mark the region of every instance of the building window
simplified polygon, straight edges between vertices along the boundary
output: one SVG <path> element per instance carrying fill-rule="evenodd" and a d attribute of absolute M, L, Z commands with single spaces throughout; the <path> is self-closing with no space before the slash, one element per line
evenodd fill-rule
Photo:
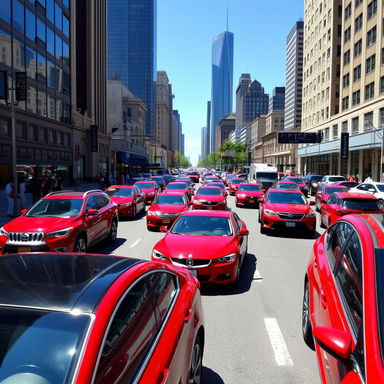
<path fill-rule="evenodd" d="M 347 133 L 348 131 L 348 121 L 343 121 L 342 124 L 342 131 L 343 133 Z"/>
<path fill-rule="evenodd" d="M 380 108 L 379 113 L 379 128 L 384 128 L 384 108 Z"/>
<path fill-rule="evenodd" d="M 358 7 L 362 2 L 362 0 L 355 0 L 355 7 Z"/>
<path fill-rule="evenodd" d="M 24 33 L 24 5 L 18 0 L 14 0 L 13 3 L 13 26 L 20 31 Z"/>
<path fill-rule="evenodd" d="M 349 108 L 349 96 L 347 96 L 343 98 L 342 101 L 342 110 L 345 110 Z"/>
<path fill-rule="evenodd" d="M 346 20 L 350 18 L 351 14 L 351 7 L 352 9 L 351 3 L 345 8 L 344 13 L 344 20 Z"/>
<path fill-rule="evenodd" d="M 351 27 L 348 27 L 344 32 L 344 43 L 348 42 L 351 38 Z"/>
<path fill-rule="evenodd" d="M 361 65 L 358 65 L 358 66 L 354 68 L 353 73 L 353 81 L 355 82 L 359 80 L 360 80 L 361 76 Z"/>
<path fill-rule="evenodd" d="M 353 106 L 359 104 L 360 102 L 360 90 L 358 90 L 352 93 L 352 104 Z"/>
<path fill-rule="evenodd" d="M 373 0 L 368 4 L 367 11 L 367 19 L 369 20 L 371 18 L 376 14 L 377 10 L 377 0 Z"/>
<path fill-rule="evenodd" d="M 343 65 L 349 64 L 350 60 L 350 50 L 346 51 L 344 54 L 343 61 Z"/>
<path fill-rule="evenodd" d="M 365 98 L 366 100 L 374 97 L 374 82 L 371 83 L 367 85 L 366 84 L 365 91 Z"/>
<path fill-rule="evenodd" d="M 0 136 L 9 136 L 10 129 L 9 128 L 9 121 L 5 119 L 0 119 Z"/>
<path fill-rule="evenodd" d="M 1 19 L 9 23 L 10 23 L 11 15 L 11 0 L 4 0 L 6 1 L 2 1 L 2 5 L 0 8 L 0 19 Z"/>
<path fill-rule="evenodd" d="M 366 72 L 367 74 L 373 71 L 374 71 L 375 67 L 375 55 L 371 55 L 366 61 Z"/>
<path fill-rule="evenodd" d="M 380 93 L 384 93 L 384 77 L 383 75 L 380 79 Z"/>
<path fill-rule="evenodd" d="M 355 19 L 355 33 L 359 31 L 362 27 L 363 18 L 363 14 L 362 13 L 357 17 Z"/>
<path fill-rule="evenodd" d="M 369 113 L 364 114 L 364 131 L 371 131 L 373 127 L 373 112 L 369 112 Z"/>
<path fill-rule="evenodd" d="M 352 119 L 352 134 L 356 134 L 359 133 L 359 117 L 356 117 Z"/>
<path fill-rule="evenodd" d="M 27 7 L 26 12 L 26 35 L 30 40 L 35 41 L 36 33 L 36 17 L 34 13 L 32 13 Z"/>
<path fill-rule="evenodd" d="M 354 46 L 354 57 L 356 57 L 360 55 L 362 50 L 362 39 L 361 39 L 355 43 Z"/>
<path fill-rule="evenodd" d="M 343 88 L 347 88 L 349 85 L 350 78 L 349 73 L 343 76 Z"/>
<path fill-rule="evenodd" d="M 327 141 L 329 140 L 329 130 L 330 130 L 328 126 L 326 129 L 325 127 L 324 134 L 324 140 Z"/>
<path fill-rule="evenodd" d="M 376 42 L 376 26 L 375 26 L 367 32 L 367 48 Z"/>
<path fill-rule="evenodd" d="M 338 135 L 338 125 L 334 125 L 332 131 L 333 129 L 333 139 L 337 139 Z"/>

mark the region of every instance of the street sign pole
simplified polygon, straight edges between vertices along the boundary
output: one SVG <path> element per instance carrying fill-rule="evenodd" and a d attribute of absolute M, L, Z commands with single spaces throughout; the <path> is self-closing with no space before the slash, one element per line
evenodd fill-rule
<path fill-rule="evenodd" d="M 12 74 L 11 79 L 12 83 L 11 90 L 11 139 L 12 161 L 12 175 L 14 182 L 13 181 L 14 187 L 14 194 L 13 215 L 16 216 L 17 214 L 17 197 L 18 193 L 17 186 L 17 179 L 16 156 L 16 132 L 15 109 L 15 91 L 14 74 L 12 68 Z"/>

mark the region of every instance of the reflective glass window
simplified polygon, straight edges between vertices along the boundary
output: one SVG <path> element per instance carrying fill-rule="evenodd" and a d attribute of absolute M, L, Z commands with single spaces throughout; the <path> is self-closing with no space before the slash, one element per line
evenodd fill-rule
<path fill-rule="evenodd" d="M 46 44 L 47 42 L 47 52 L 54 56 L 55 54 L 55 36 L 53 31 L 51 28 L 47 27 L 47 36 L 46 34 L 47 39 Z"/>
<path fill-rule="evenodd" d="M 24 32 L 24 5 L 18 0 L 14 0 L 13 3 L 13 26 L 23 32 Z"/>
<path fill-rule="evenodd" d="M 47 108 L 48 118 L 55 119 L 55 100 L 54 96 L 48 93 L 47 98 Z"/>
<path fill-rule="evenodd" d="M 69 45 L 64 42 L 63 43 L 63 63 L 64 65 L 69 66 Z"/>
<path fill-rule="evenodd" d="M 36 1 L 44 7 L 46 6 L 46 4 L 45 0 L 38 0 Z"/>
<path fill-rule="evenodd" d="M 54 89 L 55 85 L 55 66 L 51 61 L 47 60 L 47 82 L 48 88 L 50 88 Z"/>
<path fill-rule="evenodd" d="M 55 4 L 55 23 L 56 27 L 60 30 L 62 30 L 62 11 L 61 6 L 56 3 Z"/>
<path fill-rule="evenodd" d="M 57 67 L 55 69 L 55 77 L 56 91 L 58 92 L 62 92 L 63 78 L 63 72 L 61 68 Z"/>
<path fill-rule="evenodd" d="M 2 19 L 10 23 L 11 15 L 11 0 L 4 0 L 1 2 L 0 13 L 0 19 Z"/>
<path fill-rule="evenodd" d="M 13 39 L 13 55 L 14 63 L 13 61 L 14 67 L 15 69 L 21 71 L 25 71 L 25 47 L 23 43 L 16 39 Z"/>
<path fill-rule="evenodd" d="M 0 48 L 0 63 L 10 66 L 11 66 L 11 63 L 12 59 L 10 54 L 11 52 L 11 37 L 8 33 L 1 29 L 0 30 L 0 43 L 1 41 Z"/>
<path fill-rule="evenodd" d="M 27 98 L 27 111 L 36 114 L 37 110 L 37 108 L 36 101 L 37 103 L 36 96 L 36 90 L 34 87 L 30 86 L 28 87 Z"/>
<path fill-rule="evenodd" d="M 62 0 L 63 3 L 65 7 L 69 8 L 69 0 Z"/>
<path fill-rule="evenodd" d="M 56 44 L 55 49 L 55 55 L 58 60 L 61 60 L 62 56 L 63 56 L 62 51 L 62 40 L 59 35 L 56 34 L 55 37 Z"/>
<path fill-rule="evenodd" d="M 46 77 L 46 59 L 43 55 L 39 54 L 37 56 L 37 73 L 38 73 L 43 76 Z"/>
<path fill-rule="evenodd" d="M 26 36 L 30 39 L 34 41 L 36 36 L 36 17 L 34 13 L 32 13 L 27 7 L 26 12 Z"/>
<path fill-rule="evenodd" d="M 37 18 L 37 37 L 41 40 L 45 42 L 46 42 L 46 33 L 45 24 L 41 19 Z"/>
<path fill-rule="evenodd" d="M 56 102 L 56 119 L 57 121 L 61 121 L 62 120 L 63 112 L 63 101 L 61 99 L 57 99 Z"/>
<path fill-rule="evenodd" d="M 69 37 L 69 30 L 70 30 L 69 26 L 69 22 L 68 18 L 64 15 L 63 16 L 63 34 L 67 37 Z"/>
<path fill-rule="evenodd" d="M 46 101 L 46 92 L 39 90 L 38 91 L 38 114 L 42 116 L 47 116 Z"/>
<path fill-rule="evenodd" d="M 53 23 L 54 23 L 54 0 L 47 0 L 46 3 L 46 15 L 47 19 Z"/>
<path fill-rule="evenodd" d="M 36 70 L 36 54 L 35 50 L 27 46 L 26 49 L 26 66 L 27 76 L 31 78 L 35 78 Z"/>

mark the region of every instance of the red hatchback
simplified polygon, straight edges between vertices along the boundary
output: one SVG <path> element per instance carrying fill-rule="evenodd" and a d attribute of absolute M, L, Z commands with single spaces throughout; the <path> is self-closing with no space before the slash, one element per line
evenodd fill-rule
<path fill-rule="evenodd" d="M 307 197 L 308 197 L 308 189 L 307 185 L 304 180 L 300 177 L 294 176 L 288 176 L 284 178 L 284 181 L 288 181 L 295 182 L 298 186 L 302 193 Z"/>
<path fill-rule="evenodd" d="M 331 194 L 335 192 L 348 192 L 348 188 L 346 187 L 333 184 L 329 184 L 331 185 L 325 185 L 316 192 L 315 198 L 316 210 L 320 212 L 322 204 L 324 204 L 328 199 Z"/>
<path fill-rule="evenodd" d="M 183 193 L 174 193 L 169 192 L 157 195 L 152 204 L 147 211 L 146 220 L 148 229 L 155 229 L 165 225 L 168 226 L 172 225 L 178 216 L 189 209 L 189 203 L 187 196 Z"/>
<path fill-rule="evenodd" d="M 198 189 L 195 195 L 193 201 L 193 209 L 197 209 L 220 210 L 227 210 L 227 202 L 226 198 L 223 194 L 222 190 L 218 187 L 213 187 L 203 186 Z"/>
<path fill-rule="evenodd" d="M 165 263 L 188 268 L 203 283 L 232 284 L 238 284 L 240 280 L 240 269 L 247 252 L 248 236 L 248 231 L 245 224 L 233 211 L 217 211 L 213 212 L 201 211 L 189 211 L 180 216 L 162 240 L 157 243 L 153 249 L 152 260 L 159 260 Z"/>
<path fill-rule="evenodd" d="M 144 384 L 153 383 L 201 383 L 203 350 L 205 336 L 204 321 L 198 280 L 186 270 L 154 262 L 111 255 L 34 253 L 8 255 L 0 258 L 0 324 L 2 344 L 1 379 L 3 383 L 70 383 L 74 384 L 93 383 L 97 384 L 130 383 Z"/>
<path fill-rule="evenodd" d="M 146 204 L 151 204 L 159 190 L 158 184 L 154 181 L 139 181 L 134 184 L 135 185 L 140 188 L 140 190 L 144 192 L 146 197 Z"/>
<path fill-rule="evenodd" d="M 137 213 L 145 211 L 146 198 L 144 193 L 136 186 L 118 185 L 112 185 L 106 189 L 106 193 L 117 206 L 118 212 L 121 217 L 125 217 L 136 218 Z"/>
<path fill-rule="evenodd" d="M 236 192 L 238 188 L 241 183 L 245 183 L 247 181 L 244 179 L 238 178 L 234 178 L 230 180 L 228 185 L 229 189 L 230 196 L 231 195 L 235 195 Z"/>
<path fill-rule="evenodd" d="M 384 212 L 383 205 L 375 196 L 362 193 L 338 192 L 333 193 L 321 207 L 320 216 L 321 214 L 321 227 L 328 227 L 340 218 L 341 216 L 349 214 L 370 213 L 379 213 Z"/>
<path fill-rule="evenodd" d="M 58 252 L 86 252 L 88 247 L 106 238 L 112 241 L 116 240 L 118 223 L 117 206 L 102 190 L 91 190 L 86 192 L 64 191 L 50 193 L 39 201 L 22 215 L 6 224 L 0 230 L 0 253 L 31 252 L 45 251 Z"/>
<path fill-rule="evenodd" d="M 191 190 L 186 182 L 170 182 L 167 186 L 165 191 L 168 192 L 176 192 L 183 193 L 187 195 L 190 200 L 191 198 Z"/>
<path fill-rule="evenodd" d="M 384 383 L 384 273 L 384 238 L 383 233 L 384 215 L 345 215 L 334 224 L 315 242 L 305 275 L 302 316 L 302 329 L 304 340 L 311 348 L 315 347 L 322 383 Z"/>
<path fill-rule="evenodd" d="M 241 183 L 238 187 L 235 197 L 235 202 L 236 206 L 259 206 L 259 198 L 263 197 L 264 193 L 261 185 L 253 183 Z"/>
<path fill-rule="evenodd" d="M 270 188 L 266 193 L 259 211 L 260 232 L 265 234 L 267 230 L 287 230 L 291 229 L 296 230 L 306 230 L 311 236 L 314 235 L 316 228 L 316 214 L 312 208 L 310 207 L 314 202 L 309 203 L 301 192 L 297 191 L 283 190 Z"/>

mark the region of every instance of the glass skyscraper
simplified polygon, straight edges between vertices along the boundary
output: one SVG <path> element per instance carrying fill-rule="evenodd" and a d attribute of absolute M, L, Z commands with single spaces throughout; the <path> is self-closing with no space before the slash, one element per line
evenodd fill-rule
<path fill-rule="evenodd" d="M 148 135 L 154 134 L 154 129 L 155 85 L 157 73 L 156 68 L 156 0 L 108 0 L 108 75 L 110 80 L 120 80 L 133 94 L 144 102 L 147 108 L 146 125 L 145 133 Z"/>
<path fill-rule="evenodd" d="M 212 46 L 212 82 L 211 105 L 210 150 L 214 153 L 216 146 L 216 128 L 221 119 L 232 111 L 233 75 L 233 64 L 234 38 L 233 32 L 225 31 L 214 38 Z"/>

